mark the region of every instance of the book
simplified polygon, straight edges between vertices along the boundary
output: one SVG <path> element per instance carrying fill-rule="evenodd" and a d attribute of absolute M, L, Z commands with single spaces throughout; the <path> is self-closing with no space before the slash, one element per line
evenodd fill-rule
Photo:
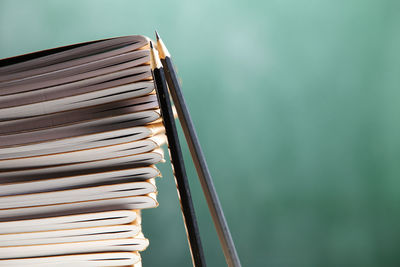
<path fill-rule="evenodd" d="M 124 225 L 113 225 L 109 226 L 85 228 L 56 230 L 54 231 L 14 233 L 0 235 L 0 242 L 4 248 L 4 246 L 20 246 L 48 244 L 67 243 L 100 240 L 132 238 L 138 235 L 141 231 L 140 225 L 132 224 L 126 224 Z"/>
<path fill-rule="evenodd" d="M 164 161 L 161 146 L 167 143 L 150 66 L 149 49 L 149 38 L 142 36 L 125 36 L 64 46 L 0 60 L 0 266 L 125 266 L 141 266 L 140 252 L 147 248 L 149 242 L 142 233 L 141 222 L 141 210 L 158 207 L 156 180 L 161 175 L 155 165 Z"/>
<path fill-rule="evenodd" d="M 5 260 L 0 260 L 0 266 L 35 266 L 40 267 L 59 266 L 63 266 L 67 267 L 72 266 L 92 266 L 124 266 L 141 267 L 141 259 L 139 253 L 135 252 L 120 252 L 106 253 L 95 253 L 70 255 L 66 255 L 46 257 L 25 258 Z"/>
<path fill-rule="evenodd" d="M 113 211 L 67 215 L 48 217 L 36 219 L 30 219 L 0 222 L 0 234 L 10 234 L 36 232 L 44 233 L 45 231 L 60 230 L 96 227 L 119 225 L 130 225 L 136 221 L 140 224 L 139 210 L 113 210 Z"/>

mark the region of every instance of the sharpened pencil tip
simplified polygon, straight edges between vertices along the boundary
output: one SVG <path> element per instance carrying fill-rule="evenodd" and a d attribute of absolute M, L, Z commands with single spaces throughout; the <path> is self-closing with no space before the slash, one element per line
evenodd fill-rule
<path fill-rule="evenodd" d="M 161 38 L 160 37 L 156 29 L 155 32 L 155 33 L 157 41 Z"/>
<path fill-rule="evenodd" d="M 157 41 L 157 47 L 159 54 L 159 55 L 161 59 L 165 59 L 167 57 L 171 57 L 168 50 L 167 49 L 165 45 L 160 37 L 156 31 Z"/>
<path fill-rule="evenodd" d="M 154 47 L 154 45 L 152 41 L 150 41 L 150 61 L 151 69 L 153 70 L 157 68 L 161 68 L 162 66 L 162 64 L 160 60 L 159 55 L 157 51 Z"/>

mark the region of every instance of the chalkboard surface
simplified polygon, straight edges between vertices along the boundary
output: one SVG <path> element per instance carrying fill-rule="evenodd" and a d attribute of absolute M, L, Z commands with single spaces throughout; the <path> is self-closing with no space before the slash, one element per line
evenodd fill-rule
<path fill-rule="evenodd" d="M 122 35 L 141 34 L 153 37 L 154 28 L 158 30 L 173 56 L 182 80 L 183 89 L 229 223 L 243 266 L 372 266 L 399 266 L 400 222 L 400 52 L 400 2 L 387 0 L 317 1 L 306 0 L 262 1 L 135 1 L 79 0 L 59 1 L 1 0 L 0 5 L 0 58 L 73 43 Z M 190 257 L 170 166 L 166 163 L 161 169 L 165 177 L 158 181 L 160 208 L 143 212 L 144 233 L 150 238 L 150 246 L 143 256 L 144 266 L 191 266 Z M 187 148 L 184 148 L 208 266 L 224 266 L 224 259 Z"/>

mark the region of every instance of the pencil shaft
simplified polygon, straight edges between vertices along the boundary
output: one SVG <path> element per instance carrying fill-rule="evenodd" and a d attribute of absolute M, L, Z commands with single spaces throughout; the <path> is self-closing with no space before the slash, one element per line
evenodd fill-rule
<path fill-rule="evenodd" d="M 189 186 L 181 149 L 171 104 L 167 88 L 165 82 L 165 77 L 163 68 L 158 69 L 154 69 L 153 73 L 161 109 L 162 115 L 167 137 L 170 156 L 176 182 L 185 224 L 187 234 L 192 255 L 194 266 L 199 267 L 206 266 L 203 249 L 200 238 L 199 231 L 194 209 Z"/>
<path fill-rule="evenodd" d="M 166 57 L 161 60 L 165 70 L 165 75 L 178 115 L 180 121 L 198 174 L 203 191 L 215 225 L 217 233 L 219 237 L 228 266 L 237 267 L 241 266 L 239 258 L 227 223 L 217 194 L 208 167 L 207 163 L 200 145 L 200 143 L 183 95 L 180 86 L 175 70 L 170 57 Z"/>

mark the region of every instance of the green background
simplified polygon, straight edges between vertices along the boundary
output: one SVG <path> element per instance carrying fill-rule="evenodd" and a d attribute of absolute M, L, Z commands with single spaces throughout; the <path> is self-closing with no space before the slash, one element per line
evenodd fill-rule
<path fill-rule="evenodd" d="M 358 0 L 172 1 L 71 1 L 0 0 L 0 56 L 4 57 L 79 42 L 123 35 L 142 34 L 153 37 L 154 28 L 159 31 L 173 56 L 183 83 L 183 89 L 236 244 L 243 266 L 400 266 L 400 135 L 400 89 L 400 1 Z M 158 181 L 160 207 L 143 212 L 144 233 L 150 240 L 150 246 L 143 255 L 144 266 L 191 266 L 190 259 L 173 178 L 168 163 L 160 166 L 165 178 Z M 224 258 L 187 149 L 184 147 L 205 253 L 209 266 L 224 266 Z"/>

